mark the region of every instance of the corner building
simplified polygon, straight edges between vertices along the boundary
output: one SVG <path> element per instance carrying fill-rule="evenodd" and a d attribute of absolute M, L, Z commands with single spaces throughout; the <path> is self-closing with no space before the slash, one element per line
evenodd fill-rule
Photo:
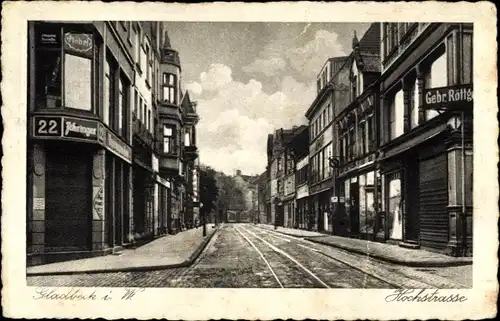
<path fill-rule="evenodd" d="M 380 121 L 381 139 L 379 163 L 382 182 L 382 208 L 385 213 L 385 234 L 389 242 L 395 242 L 406 247 L 427 249 L 456 256 L 472 254 L 472 142 L 472 113 L 473 109 L 472 94 L 472 49 L 473 29 L 472 24 L 446 23 L 383 23 L 381 30 L 381 55 L 382 65 L 380 85 L 381 100 L 380 109 Z M 451 91 L 461 93 L 453 100 L 443 98 Z"/>
<path fill-rule="evenodd" d="M 132 156 L 130 100 L 134 78 L 134 64 L 132 54 L 132 45 L 124 43 L 117 31 L 118 23 L 102 22 L 86 23 L 30 22 L 28 26 L 28 89 L 27 200 L 27 261 L 28 265 L 107 254 L 119 250 L 126 242 L 131 229 L 130 225 L 132 192 L 131 187 L 131 173 Z"/>

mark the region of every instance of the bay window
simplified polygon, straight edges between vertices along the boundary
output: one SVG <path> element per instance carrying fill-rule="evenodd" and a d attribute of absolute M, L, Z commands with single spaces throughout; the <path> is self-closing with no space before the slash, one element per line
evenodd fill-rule
<path fill-rule="evenodd" d="M 99 50 L 100 43 L 96 44 L 92 27 L 85 25 L 65 25 L 46 23 L 35 23 L 35 56 L 34 60 L 35 68 L 34 76 L 35 84 L 35 104 L 37 108 L 47 109 L 68 108 L 86 111 L 92 111 L 94 105 L 98 105 L 98 101 L 93 95 L 93 91 L 98 89 L 98 74 L 95 70 L 99 67 L 98 60 L 100 55 Z"/>
<path fill-rule="evenodd" d="M 168 73 L 164 73 L 163 76 L 163 102 L 171 103 L 172 104 L 176 104 L 176 95 L 177 91 L 176 84 L 176 75 Z"/>
<path fill-rule="evenodd" d="M 164 125 L 163 132 L 163 152 L 166 154 L 171 154 L 175 153 L 175 137 L 174 132 L 175 134 L 175 128 L 172 126 L 168 125 Z"/>

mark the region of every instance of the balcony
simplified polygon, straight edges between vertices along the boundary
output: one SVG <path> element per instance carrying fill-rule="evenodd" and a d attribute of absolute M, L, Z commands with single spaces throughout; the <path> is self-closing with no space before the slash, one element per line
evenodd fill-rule
<path fill-rule="evenodd" d="M 192 161 L 198 158 L 198 150 L 196 146 L 185 146 L 184 149 L 184 159 L 187 161 Z"/>

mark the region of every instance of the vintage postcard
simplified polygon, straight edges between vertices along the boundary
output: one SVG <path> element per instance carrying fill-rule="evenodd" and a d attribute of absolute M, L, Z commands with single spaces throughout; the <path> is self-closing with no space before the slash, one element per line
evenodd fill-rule
<path fill-rule="evenodd" d="M 2 308 L 5 316 L 15 318 L 159 318 L 191 320 L 226 319 L 443 319 L 454 320 L 487 318 L 496 316 L 497 283 L 498 158 L 496 9 L 492 3 L 407 2 L 403 3 L 350 2 L 211 3 L 59 2 L 7 2 L 2 3 L 2 150 Z"/>

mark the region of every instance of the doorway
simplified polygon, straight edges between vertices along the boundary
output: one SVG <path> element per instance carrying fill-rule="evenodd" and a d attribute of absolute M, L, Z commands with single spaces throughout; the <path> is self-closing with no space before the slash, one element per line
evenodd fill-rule
<path fill-rule="evenodd" d="M 350 185 L 350 200 L 349 198 L 350 204 L 349 210 L 350 226 L 350 232 L 351 236 L 358 236 L 359 234 L 360 223 L 359 216 L 359 182 L 351 182 Z"/>
<path fill-rule="evenodd" d="M 92 160 L 90 152 L 84 152 L 74 147 L 70 148 L 66 147 L 54 147 L 47 149 L 46 180 L 46 205 L 45 228 L 45 244 L 49 250 L 58 251 L 78 251 L 91 249 L 92 213 L 91 208 L 92 186 L 91 180 Z"/>

